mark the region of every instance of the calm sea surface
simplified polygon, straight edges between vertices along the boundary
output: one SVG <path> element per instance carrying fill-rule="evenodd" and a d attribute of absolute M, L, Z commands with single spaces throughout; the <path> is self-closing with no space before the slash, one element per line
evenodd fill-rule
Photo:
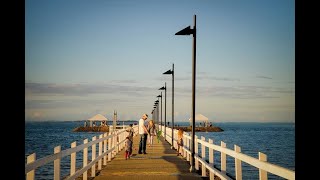
<path fill-rule="evenodd" d="M 258 152 L 261 152 L 267 155 L 268 162 L 293 170 L 295 170 L 295 125 L 291 123 L 290 124 L 284 123 L 217 123 L 213 124 L 220 127 L 225 131 L 221 132 L 196 132 L 197 137 L 204 136 L 208 142 L 208 138 L 215 140 L 213 144 L 220 145 L 221 140 L 227 144 L 227 148 L 234 149 L 234 145 L 237 145 L 241 147 L 241 152 L 254 158 L 258 158 Z M 25 122 L 25 157 L 35 152 L 37 159 L 53 154 L 54 147 L 60 145 L 62 150 L 69 148 L 71 143 L 76 141 L 77 145 L 82 144 L 84 139 L 88 138 L 89 142 L 93 138 L 91 137 L 100 135 L 102 133 L 74 132 L 71 130 L 79 126 L 83 126 L 83 122 Z M 36 169 L 36 179 L 53 179 L 53 162 Z M 259 173 L 257 168 L 242 162 L 243 179 L 259 179 Z M 61 177 L 65 177 L 69 174 L 70 162 L 70 156 L 61 159 Z M 234 176 L 234 158 L 227 156 L 227 172 L 232 176 Z M 220 153 L 216 151 L 214 155 L 216 167 L 220 169 Z M 77 167 L 82 167 L 82 152 L 77 152 Z M 283 179 L 269 173 L 268 174 L 269 179 Z M 181 126 L 189 125 L 189 123 L 181 122 L 176 122 Z M 91 159 L 91 154 L 89 154 L 89 162 Z M 206 156 L 208 158 L 208 152 Z"/>

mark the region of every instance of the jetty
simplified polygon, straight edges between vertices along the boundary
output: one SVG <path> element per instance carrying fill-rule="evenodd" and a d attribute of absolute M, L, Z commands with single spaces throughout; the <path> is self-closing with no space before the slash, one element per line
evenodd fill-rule
<path fill-rule="evenodd" d="M 96 173 L 97 175 L 93 180 L 102 180 L 106 179 L 119 180 L 138 180 L 145 179 L 160 180 L 167 179 L 165 180 L 184 179 L 202 179 L 201 175 L 197 173 L 190 173 L 189 169 L 190 167 L 186 160 L 181 156 L 177 156 L 177 151 L 169 147 L 171 147 L 169 143 L 165 142 L 164 138 L 160 138 L 159 141 L 155 137 L 154 142 L 152 147 L 147 146 L 146 150 L 147 154 L 138 154 L 139 143 L 140 139 L 139 135 L 134 137 L 133 142 L 134 146 L 132 156 L 126 161 L 124 155 L 125 151 L 123 150 L 118 154 L 115 157 L 111 162 L 100 171 Z M 81 180 L 81 176 L 80 178 L 77 180 Z"/>
<path fill-rule="evenodd" d="M 214 140 L 195 136 L 195 152 L 194 156 L 195 162 L 195 171 L 191 172 L 189 170 L 192 156 L 191 151 L 191 146 L 192 140 L 189 133 L 184 132 L 183 137 L 184 144 L 182 148 L 181 156 L 177 156 L 177 130 L 174 128 L 173 133 L 171 128 L 158 125 L 162 132 L 159 141 L 155 137 L 154 147 L 147 147 L 147 154 L 137 154 L 139 136 L 137 136 L 138 126 L 133 127 L 135 132 L 134 139 L 133 156 L 127 160 L 124 157 L 124 143 L 128 133 L 125 129 L 117 130 L 99 135 L 99 137 L 93 136 L 89 143 L 88 139 L 83 140 L 83 144 L 78 145 L 73 141 L 70 149 L 61 150 L 61 146 L 54 147 L 54 154 L 44 157 L 40 159 L 36 159 L 36 153 L 30 154 L 25 165 L 26 180 L 34 180 L 37 168 L 53 162 L 53 175 L 52 179 L 56 180 L 61 179 L 69 180 L 74 179 L 92 180 L 93 179 L 153 179 L 151 180 L 162 179 L 170 180 L 177 179 L 227 179 L 225 180 L 237 179 L 242 180 L 242 162 L 257 168 L 259 171 L 259 179 L 264 180 L 268 179 L 268 173 L 287 179 L 295 179 L 295 171 L 267 162 L 267 155 L 258 151 L 258 159 L 242 153 L 240 147 L 234 144 L 234 149 L 229 149 L 222 140 L 219 144 L 214 144 Z M 70 173 L 66 176 L 61 176 L 61 158 L 70 157 Z M 227 156 L 234 158 L 235 173 L 233 178 L 227 171 Z M 76 153 L 82 151 L 81 167 L 76 167 Z M 221 158 L 219 167 L 217 168 L 213 157 L 218 153 Z"/>

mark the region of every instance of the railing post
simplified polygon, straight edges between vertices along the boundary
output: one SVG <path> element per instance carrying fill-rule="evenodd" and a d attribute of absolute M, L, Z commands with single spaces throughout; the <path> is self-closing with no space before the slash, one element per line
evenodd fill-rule
<path fill-rule="evenodd" d="M 102 154 L 102 141 L 100 141 L 99 144 L 99 152 L 98 150 L 99 156 Z M 102 159 L 99 159 L 98 164 L 98 170 L 101 170 L 102 168 Z M 99 139 L 100 139 L 104 136 L 103 135 L 104 134 L 99 135 Z"/>
<path fill-rule="evenodd" d="M 186 147 L 187 147 L 187 137 L 186 139 L 185 135 L 183 135 L 183 146 Z M 187 154 L 187 153 L 184 149 L 183 153 L 183 157 L 186 158 Z M 182 148 L 183 148 L 183 147 L 182 146 Z"/>
<path fill-rule="evenodd" d="M 60 165 L 61 159 L 59 158 L 55 160 L 54 161 L 54 180 L 60 180 Z M 60 152 L 61 150 L 61 146 L 56 146 L 54 149 L 54 154 L 56 154 Z"/>
<path fill-rule="evenodd" d="M 240 160 L 235 157 L 235 171 L 236 179 L 238 180 L 242 180 L 242 171 L 241 160 Z M 241 152 L 241 148 L 239 146 L 235 145 L 234 144 L 234 148 L 235 152 L 241 153 L 239 152 Z"/>
<path fill-rule="evenodd" d="M 103 145 L 104 149 L 103 147 L 104 151 L 103 150 L 104 154 L 107 150 L 107 139 L 105 139 Z M 107 153 L 104 157 L 103 164 L 104 166 L 107 165 Z M 104 133 L 104 139 L 107 135 L 107 133 Z"/>
<path fill-rule="evenodd" d="M 201 155 L 203 160 L 205 161 L 205 156 L 206 150 L 205 145 L 201 144 Z M 202 176 L 206 176 L 206 169 L 204 164 L 202 164 Z M 201 136 L 201 140 L 204 141 L 205 141 L 205 137 Z"/>
<path fill-rule="evenodd" d="M 225 174 L 226 174 L 226 154 L 221 151 L 221 172 Z M 226 148 L 226 142 L 225 144 L 222 140 L 221 142 L 221 146 L 222 148 Z"/>
<path fill-rule="evenodd" d="M 35 161 L 36 159 L 36 153 L 34 153 L 32 154 L 27 157 L 27 164 L 29 164 Z M 31 171 L 27 173 L 27 180 L 34 180 L 35 178 L 35 170 L 31 170 Z"/>
<path fill-rule="evenodd" d="M 71 154 L 71 158 L 69 159 L 71 159 L 70 164 L 70 176 L 74 174 L 75 173 L 76 165 L 76 152 L 75 152 Z M 76 141 L 72 143 L 71 144 L 71 148 L 76 147 Z"/>
<path fill-rule="evenodd" d="M 190 141 L 187 137 L 186 139 L 187 147 L 190 152 Z M 187 152 L 187 162 L 188 160 L 191 166 L 190 156 L 189 152 L 188 154 Z"/>
<path fill-rule="evenodd" d="M 259 179 L 262 180 L 267 180 L 268 179 L 267 172 L 265 170 L 259 169 Z M 259 153 L 259 160 L 262 161 L 266 162 L 267 160 L 267 155 L 263 153 L 259 152 L 258 155 Z"/>
<path fill-rule="evenodd" d="M 116 154 L 117 150 L 116 135 L 116 132 L 114 132 L 113 137 L 113 141 L 112 146 L 114 147 L 113 154 L 113 158 Z"/>
<path fill-rule="evenodd" d="M 116 144 L 115 142 L 116 148 L 116 154 L 118 154 L 119 150 L 119 131 L 117 131 L 115 138 Z"/>
<path fill-rule="evenodd" d="M 195 137 L 195 141 L 194 139 L 195 145 L 195 157 L 196 155 L 195 160 L 195 169 L 198 170 L 199 170 L 199 163 L 198 159 L 197 159 L 199 155 L 198 154 L 198 140 L 197 142 L 198 138 L 196 134 Z"/>
<path fill-rule="evenodd" d="M 214 162 L 214 150 L 213 149 L 209 147 L 209 163 L 213 168 Z M 210 171 L 210 180 L 214 180 L 214 173 Z M 209 144 L 213 144 L 213 140 L 211 139 L 209 139 Z"/>
<path fill-rule="evenodd" d="M 91 161 L 95 160 L 96 156 L 96 144 L 93 144 L 92 147 L 92 157 Z M 96 167 L 95 163 L 91 168 L 91 177 L 95 177 L 95 165 Z M 96 140 L 96 136 L 94 136 L 93 138 L 92 136 L 92 141 L 95 141 Z"/>
<path fill-rule="evenodd" d="M 127 137 L 129 132 L 124 131 L 123 133 L 122 131 L 122 136 L 121 141 Z M 124 142 L 122 142 L 121 145 L 121 151 L 124 147 Z"/>
<path fill-rule="evenodd" d="M 178 131 L 180 130 L 176 129 L 175 132 L 176 130 L 175 135 L 175 137 L 177 141 L 176 142 L 176 148 L 178 148 Z M 183 156 L 182 152 L 181 155 Z M 183 136 L 182 135 L 182 137 L 183 137 Z M 181 149 L 181 148 L 180 147 L 180 149 Z"/>
<path fill-rule="evenodd" d="M 88 148 L 87 147 L 83 149 L 83 167 L 86 167 L 88 162 Z M 83 180 L 87 180 L 87 172 L 86 170 L 83 174 Z M 83 144 L 87 144 L 88 143 L 88 139 L 85 139 L 83 142 Z"/>
<path fill-rule="evenodd" d="M 108 148 L 106 149 L 110 150 L 112 147 L 112 139 L 114 138 L 111 137 L 109 138 L 108 139 Z M 110 163 L 112 156 L 112 152 L 109 152 L 108 155 L 108 160 Z M 112 134 L 109 130 L 109 136 L 113 135 Z"/>
<path fill-rule="evenodd" d="M 111 148 L 114 148 L 114 139 L 115 133 L 113 130 L 112 135 L 111 142 L 112 140 L 111 144 Z M 111 158 L 115 157 L 114 156 L 114 151 L 116 150 L 112 150 L 111 154 Z"/>

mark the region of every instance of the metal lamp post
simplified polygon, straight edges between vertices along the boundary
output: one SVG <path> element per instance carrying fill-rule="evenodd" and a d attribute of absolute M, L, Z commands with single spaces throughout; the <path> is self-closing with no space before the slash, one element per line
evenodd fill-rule
<path fill-rule="evenodd" d="M 165 107 L 164 110 L 165 108 L 164 112 L 165 110 L 164 114 L 164 118 L 165 116 L 164 121 L 164 136 L 166 141 L 166 83 L 165 81 L 165 86 L 164 86 L 158 89 L 161 90 L 165 90 Z"/>
<path fill-rule="evenodd" d="M 160 125 L 162 125 L 162 93 L 161 91 L 161 95 L 156 96 L 159 98 L 160 96 L 161 100 L 161 111 L 160 115 L 161 115 L 160 121 Z"/>
<path fill-rule="evenodd" d="M 195 101 L 196 75 L 196 15 L 194 15 L 194 24 L 193 29 L 190 29 L 190 26 L 189 26 L 178 32 L 174 35 L 193 35 L 193 44 L 192 63 L 192 133 L 191 140 L 192 138 L 191 155 L 191 164 L 190 171 L 193 172 L 195 171 L 195 156 L 194 158 L 195 152 L 195 139 L 194 141 L 195 135 Z"/>
<path fill-rule="evenodd" d="M 163 73 L 164 74 L 172 74 L 172 133 L 171 138 L 172 136 L 172 142 L 171 149 L 173 149 L 173 143 L 174 139 L 173 141 L 174 127 L 174 63 L 172 66 L 172 70 L 169 70 Z"/>
<path fill-rule="evenodd" d="M 159 115 L 159 100 L 157 100 L 155 101 L 156 109 L 156 113 L 155 117 L 154 122 L 157 123 L 159 118 L 158 119 Z"/>

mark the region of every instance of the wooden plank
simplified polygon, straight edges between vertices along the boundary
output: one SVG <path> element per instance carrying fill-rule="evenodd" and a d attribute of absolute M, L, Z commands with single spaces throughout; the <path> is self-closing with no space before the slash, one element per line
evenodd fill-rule
<path fill-rule="evenodd" d="M 71 154 L 70 163 L 70 176 L 74 174 L 75 173 L 76 165 L 76 152 L 75 152 Z M 71 148 L 77 147 L 76 146 L 76 141 L 72 143 L 71 144 Z"/>
<path fill-rule="evenodd" d="M 235 159 L 235 169 L 236 179 L 238 180 L 242 180 L 242 171 L 241 160 L 240 160 L 236 158 Z M 235 145 L 234 144 L 234 148 L 235 152 L 239 153 L 241 152 L 241 148 L 239 146 Z"/>
<path fill-rule="evenodd" d="M 201 153 L 202 159 L 205 159 L 206 149 L 207 148 L 203 145 L 201 145 Z M 202 164 L 202 176 L 206 176 L 206 169 L 204 164 Z M 201 140 L 205 141 L 205 137 L 201 136 Z"/>
<path fill-rule="evenodd" d="M 83 167 L 84 169 L 87 165 L 88 161 L 88 148 L 84 148 L 83 151 Z M 83 180 L 87 180 L 87 171 L 84 171 L 83 174 Z M 88 139 L 85 139 L 83 143 L 83 144 L 87 144 L 88 143 Z"/>
<path fill-rule="evenodd" d="M 92 161 L 94 161 L 96 157 L 96 144 L 92 145 Z M 95 177 L 95 163 L 91 168 L 91 177 Z M 92 136 L 92 141 L 96 140 L 96 136 L 94 136 L 93 138 Z"/>
<path fill-rule="evenodd" d="M 27 164 L 29 164 L 35 161 L 36 159 L 36 153 L 34 153 L 30 155 L 27 157 Z M 29 180 L 34 180 L 35 178 L 35 170 L 30 170 L 32 171 L 28 172 L 26 176 L 27 176 L 26 179 Z"/>
<path fill-rule="evenodd" d="M 198 138 L 196 134 L 195 137 L 195 141 L 194 139 L 195 145 L 195 151 L 194 149 L 195 153 L 195 157 L 198 156 L 198 140 L 197 142 Z M 199 170 L 199 162 L 197 158 L 195 158 L 195 169 L 198 170 Z"/>
<path fill-rule="evenodd" d="M 209 163 L 213 165 L 214 163 L 214 152 L 213 148 L 210 148 L 209 146 Z M 213 144 L 213 140 L 211 139 L 209 139 L 209 144 Z"/>
<path fill-rule="evenodd" d="M 110 150 L 112 146 L 112 139 L 108 139 L 108 150 Z M 108 153 L 108 161 L 111 161 L 112 153 Z M 111 136 L 111 132 L 109 132 L 109 136 Z"/>
<path fill-rule="evenodd" d="M 103 152 L 106 152 L 107 150 L 107 139 L 105 139 L 103 143 Z M 103 159 L 103 165 L 107 165 L 107 155 L 105 155 Z M 108 136 L 107 135 L 107 133 L 104 133 L 104 137 Z"/>
<path fill-rule="evenodd" d="M 60 180 L 60 167 L 61 159 L 57 158 L 59 159 L 54 160 L 54 180 Z M 59 153 L 61 150 L 61 146 L 56 146 L 54 149 L 54 154 Z"/>
<path fill-rule="evenodd" d="M 225 174 L 226 174 L 226 155 L 222 150 L 221 152 L 221 172 Z M 225 144 L 222 140 L 221 142 L 221 148 L 226 148 L 226 142 Z"/>
<path fill-rule="evenodd" d="M 267 171 L 260 169 L 259 170 L 259 179 L 262 180 L 266 180 L 268 179 L 267 172 Z M 259 156 L 259 160 L 265 162 L 267 161 L 267 155 L 263 153 L 259 152 L 258 154 Z"/>
<path fill-rule="evenodd" d="M 228 177 L 226 174 L 211 166 L 205 161 L 202 159 L 198 157 L 197 157 L 200 162 L 205 166 L 206 166 L 207 169 L 211 172 L 216 175 L 221 179 L 224 180 L 232 180 L 232 178 Z"/>
<path fill-rule="evenodd" d="M 103 141 L 99 142 L 99 151 L 98 149 L 99 157 L 102 153 L 102 142 Z M 102 166 L 102 160 L 101 158 L 98 162 L 98 170 L 101 170 Z M 103 136 L 102 133 L 99 137 L 100 138 L 104 137 Z"/>

